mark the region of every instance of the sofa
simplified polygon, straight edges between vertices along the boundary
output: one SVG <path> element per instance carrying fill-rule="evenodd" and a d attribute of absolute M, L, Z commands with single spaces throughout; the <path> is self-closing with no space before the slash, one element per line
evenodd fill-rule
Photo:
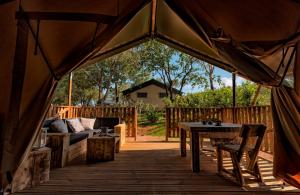
<path fill-rule="evenodd" d="M 101 128 L 106 127 L 110 131 L 114 133 L 118 133 L 120 136 L 120 148 L 125 142 L 125 124 L 122 124 L 120 118 L 112 117 L 107 117 L 103 118 L 93 118 L 95 119 L 87 118 L 59 119 L 57 118 L 46 119 L 44 122 L 43 127 L 48 129 L 47 138 L 47 142 L 46 146 L 52 148 L 51 155 L 51 168 L 60 168 L 65 166 L 71 163 L 81 156 L 86 153 L 87 145 L 87 138 L 92 137 L 96 132 L 101 132 Z"/>

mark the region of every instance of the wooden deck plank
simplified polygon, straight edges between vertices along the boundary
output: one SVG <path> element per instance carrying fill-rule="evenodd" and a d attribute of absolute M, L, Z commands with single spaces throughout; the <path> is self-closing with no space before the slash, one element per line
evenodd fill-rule
<path fill-rule="evenodd" d="M 50 181 L 39 186 L 25 190 L 15 194 L 39 194 L 43 195 L 64 194 L 70 194 L 74 195 L 79 194 L 143 194 L 205 194 L 209 195 L 214 194 L 228 194 L 232 195 L 239 194 L 254 194 L 266 194 L 271 192 L 272 188 L 276 189 L 280 188 L 280 184 L 271 182 L 276 182 L 272 177 L 272 167 L 268 161 L 262 160 L 260 162 L 264 178 L 266 176 L 266 182 L 270 183 L 270 187 L 252 182 L 245 188 L 241 188 L 231 181 L 217 175 L 216 160 L 207 153 L 201 155 L 201 169 L 200 173 L 192 173 L 190 165 L 189 152 L 186 158 L 179 157 L 179 143 L 173 142 L 132 142 L 124 145 L 120 153 L 116 154 L 115 161 L 97 163 L 86 165 L 83 160 L 78 162 L 78 164 L 58 169 L 52 170 L 50 174 Z M 225 166 L 230 166 L 230 160 L 224 158 Z"/>

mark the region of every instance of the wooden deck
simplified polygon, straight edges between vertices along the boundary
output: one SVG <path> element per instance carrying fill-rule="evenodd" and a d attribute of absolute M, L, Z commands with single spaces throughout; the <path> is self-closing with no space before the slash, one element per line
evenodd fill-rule
<path fill-rule="evenodd" d="M 251 182 L 246 188 L 242 189 L 228 179 L 216 175 L 216 160 L 211 155 L 211 153 L 205 153 L 201 155 L 201 170 L 200 174 L 192 173 L 190 167 L 189 154 L 186 159 L 179 156 L 179 142 L 161 142 L 156 141 L 148 142 L 139 142 L 125 143 L 121 152 L 116 155 L 116 160 L 108 162 L 86 165 L 83 161 L 71 166 L 51 171 L 50 181 L 34 188 L 25 190 L 15 194 L 39 194 L 43 195 L 74 194 L 169 194 L 226 194 L 230 195 L 239 194 L 263 194 L 274 193 L 274 191 L 282 191 L 281 187 L 282 182 L 275 180 L 272 176 L 272 166 L 268 161 L 260 160 L 260 164 L 265 183 L 261 183 Z M 291 192 L 296 189 L 286 185 L 283 191 L 287 192 Z M 229 160 L 226 166 L 230 166 Z"/>

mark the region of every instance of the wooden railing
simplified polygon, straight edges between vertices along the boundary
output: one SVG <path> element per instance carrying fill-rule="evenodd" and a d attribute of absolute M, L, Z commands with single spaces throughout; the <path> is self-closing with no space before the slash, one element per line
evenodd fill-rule
<path fill-rule="evenodd" d="M 179 130 L 177 127 L 178 122 L 191 122 L 202 121 L 203 119 L 207 119 L 212 118 L 220 120 L 223 122 L 233 122 L 233 109 L 229 107 L 223 108 L 186 108 L 170 107 L 166 109 L 165 113 L 166 121 L 166 141 L 169 138 L 179 138 Z M 239 107 L 235 108 L 235 123 L 243 124 L 244 123 L 261 123 L 267 125 L 267 132 L 264 138 L 261 150 L 265 152 L 273 154 L 274 138 L 273 126 L 271 110 L 271 106 L 252 106 L 250 107 Z"/>
<path fill-rule="evenodd" d="M 135 107 L 101 107 L 97 106 L 95 107 L 67 106 L 51 106 L 48 112 L 47 117 L 71 118 L 82 117 L 92 118 L 101 117 L 119 117 L 126 122 L 126 131 L 127 137 L 135 137 L 136 139 L 137 131 L 137 112 Z"/>

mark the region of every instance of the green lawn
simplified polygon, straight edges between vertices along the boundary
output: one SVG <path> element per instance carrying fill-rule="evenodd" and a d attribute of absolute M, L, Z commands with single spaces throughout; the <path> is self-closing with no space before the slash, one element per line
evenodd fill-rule
<path fill-rule="evenodd" d="M 158 136 L 165 136 L 165 119 L 163 115 L 163 113 L 161 113 L 157 122 L 153 123 L 149 122 L 146 118 L 144 114 L 139 114 L 138 119 L 138 123 L 139 131 L 141 131 L 143 135 Z"/>

